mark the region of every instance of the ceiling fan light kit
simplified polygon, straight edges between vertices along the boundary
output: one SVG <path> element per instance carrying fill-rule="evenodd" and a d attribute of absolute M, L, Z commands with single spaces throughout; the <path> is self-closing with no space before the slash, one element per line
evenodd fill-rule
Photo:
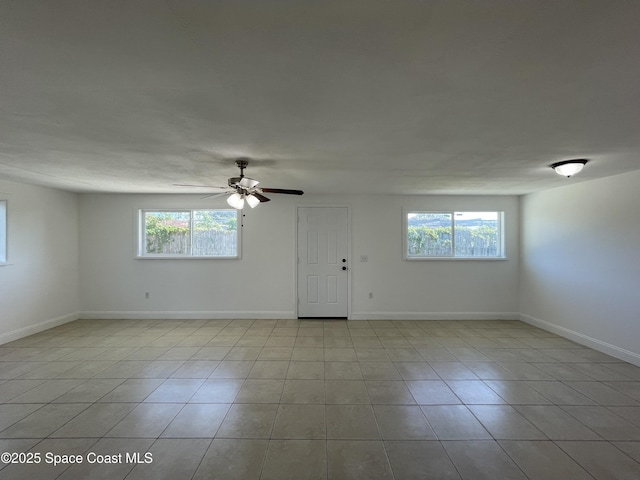
<path fill-rule="evenodd" d="M 571 160 L 567 160 L 554 163 L 549 166 L 556 171 L 555 172 L 562 176 L 570 177 L 575 174 L 580 172 L 584 167 L 588 161 L 587 159 L 575 159 Z"/>
<path fill-rule="evenodd" d="M 236 193 L 231 194 L 227 199 L 227 203 L 234 208 L 239 209 L 243 209 L 245 202 L 252 208 L 254 208 L 261 202 L 255 195 L 251 194 L 248 195 Z"/>

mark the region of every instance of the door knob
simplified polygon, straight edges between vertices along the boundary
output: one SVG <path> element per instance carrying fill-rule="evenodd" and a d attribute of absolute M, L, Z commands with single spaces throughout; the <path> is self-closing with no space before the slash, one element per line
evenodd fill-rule
<path fill-rule="evenodd" d="M 343 271 L 346 271 L 347 269 L 346 265 L 345 267 L 344 265 L 342 268 Z"/>

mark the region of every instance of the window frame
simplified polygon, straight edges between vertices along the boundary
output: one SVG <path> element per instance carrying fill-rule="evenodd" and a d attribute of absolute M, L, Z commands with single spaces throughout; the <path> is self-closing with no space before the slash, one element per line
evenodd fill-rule
<path fill-rule="evenodd" d="M 241 259 L 242 234 L 241 221 L 241 210 L 229 208 L 184 208 L 174 207 L 170 208 L 163 207 L 159 208 L 141 208 L 137 209 L 137 222 L 136 253 L 135 258 L 146 260 L 236 260 Z M 194 212 L 199 212 L 202 211 L 233 211 L 236 216 L 237 225 L 236 230 L 236 255 L 202 255 L 180 254 L 159 254 L 146 252 L 146 229 L 145 214 L 148 212 L 165 212 L 169 213 L 180 212 L 190 213 L 189 223 L 190 241 L 193 241 L 192 231 L 195 220 Z"/>
<path fill-rule="evenodd" d="M 479 210 L 426 210 L 403 208 L 402 236 L 403 259 L 409 261 L 441 261 L 445 260 L 462 261 L 496 261 L 507 260 L 505 243 L 505 212 L 500 210 L 483 210 L 483 212 L 494 212 L 498 214 L 498 254 L 494 256 L 455 256 L 455 217 L 456 213 L 460 213 L 479 212 Z M 409 255 L 408 250 L 408 214 L 446 214 L 451 216 L 451 230 L 452 236 L 451 255 L 425 255 L 421 256 Z"/>

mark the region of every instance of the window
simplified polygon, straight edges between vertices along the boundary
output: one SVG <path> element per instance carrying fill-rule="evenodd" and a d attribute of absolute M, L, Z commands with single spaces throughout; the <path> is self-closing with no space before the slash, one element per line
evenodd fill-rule
<path fill-rule="evenodd" d="M 0 265 L 7 262 L 7 200 L 0 200 Z"/>
<path fill-rule="evenodd" d="M 237 228 L 238 222 L 238 211 L 234 209 L 216 210 L 140 210 L 140 231 L 138 251 L 138 256 L 148 258 L 239 258 L 240 235 Z"/>
<path fill-rule="evenodd" d="M 405 259 L 450 258 L 504 258 L 503 227 L 503 212 L 405 212 Z"/>

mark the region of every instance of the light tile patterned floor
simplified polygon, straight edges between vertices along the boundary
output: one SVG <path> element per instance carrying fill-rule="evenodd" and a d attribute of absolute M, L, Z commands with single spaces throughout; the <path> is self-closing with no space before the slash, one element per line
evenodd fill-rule
<path fill-rule="evenodd" d="M 640 368 L 517 321 L 190 320 L 178 321 L 80 320 L 0 346 L 0 451 L 40 453 L 40 464 L 0 464 L 0 479 L 211 479 L 240 480 L 473 479 L 640 479 Z M 80 455 L 83 463 L 52 465 L 45 454 Z M 126 462 L 126 454 L 151 453 L 152 463 Z M 93 454 L 110 455 L 116 463 L 89 463 Z"/>

